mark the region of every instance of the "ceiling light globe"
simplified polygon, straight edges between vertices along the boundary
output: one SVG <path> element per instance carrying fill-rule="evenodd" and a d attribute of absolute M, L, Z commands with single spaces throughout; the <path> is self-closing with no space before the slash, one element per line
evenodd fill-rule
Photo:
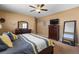
<path fill-rule="evenodd" d="M 36 9 L 37 13 L 38 12 L 42 11 L 40 9 Z"/>

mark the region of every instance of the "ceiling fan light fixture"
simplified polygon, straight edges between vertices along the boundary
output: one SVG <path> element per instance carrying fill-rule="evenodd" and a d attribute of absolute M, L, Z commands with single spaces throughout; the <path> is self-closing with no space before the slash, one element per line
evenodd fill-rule
<path fill-rule="evenodd" d="M 38 12 L 42 11 L 40 9 L 36 9 L 37 13 Z"/>

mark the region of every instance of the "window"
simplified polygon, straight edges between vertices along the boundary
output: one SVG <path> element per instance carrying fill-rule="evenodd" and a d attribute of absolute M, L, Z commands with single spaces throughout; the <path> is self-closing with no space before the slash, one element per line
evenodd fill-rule
<path fill-rule="evenodd" d="M 27 23 L 23 23 L 22 26 L 23 29 L 27 28 Z"/>
<path fill-rule="evenodd" d="M 23 29 L 28 29 L 28 22 L 24 21 L 19 21 L 18 24 L 18 28 Z"/>

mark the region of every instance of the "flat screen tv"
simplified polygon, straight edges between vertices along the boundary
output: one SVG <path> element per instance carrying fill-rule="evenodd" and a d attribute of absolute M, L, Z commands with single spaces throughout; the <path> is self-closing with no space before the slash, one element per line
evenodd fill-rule
<path fill-rule="evenodd" d="M 50 24 L 59 24 L 59 19 L 52 19 L 51 21 L 50 19 Z"/>

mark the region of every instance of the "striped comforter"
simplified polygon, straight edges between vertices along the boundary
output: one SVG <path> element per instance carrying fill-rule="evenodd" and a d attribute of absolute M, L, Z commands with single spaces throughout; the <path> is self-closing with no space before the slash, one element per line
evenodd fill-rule
<path fill-rule="evenodd" d="M 24 34 L 18 35 L 18 39 L 13 42 L 13 47 L 12 48 L 8 48 L 7 50 L 0 52 L 0 54 L 36 54 L 43 50 L 44 49 L 48 47 L 48 39 L 40 36 L 39 35 L 31 34 L 33 33 L 29 34 Z"/>
<path fill-rule="evenodd" d="M 29 46 L 31 46 L 34 53 L 37 53 L 48 47 L 48 39 L 44 37 L 34 34 L 30 33 L 32 34 L 23 34 L 19 35 L 19 39 L 20 37 L 23 41 L 24 40 L 30 44 Z"/>

